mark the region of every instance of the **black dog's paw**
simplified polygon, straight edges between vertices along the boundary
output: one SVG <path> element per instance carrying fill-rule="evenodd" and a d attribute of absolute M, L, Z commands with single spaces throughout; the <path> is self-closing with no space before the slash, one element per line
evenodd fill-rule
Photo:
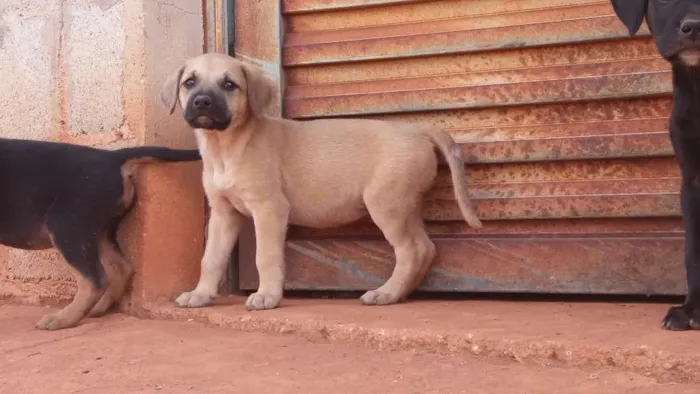
<path fill-rule="evenodd" d="M 666 330 L 676 331 L 695 330 L 700 330 L 700 310 L 695 309 L 689 314 L 683 306 L 678 306 L 676 307 L 671 307 L 663 321 L 662 328 Z"/>

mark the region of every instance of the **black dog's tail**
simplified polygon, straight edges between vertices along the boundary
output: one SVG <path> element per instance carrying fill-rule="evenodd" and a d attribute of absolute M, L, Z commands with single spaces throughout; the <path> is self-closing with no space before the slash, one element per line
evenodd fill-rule
<path fill-rule="evenodd" d="M 196 149 L 183 150 L 179 149 L 173 149 L 162 147 L 131 147 L 113 151 L 122 164 L 129 162 L 136 164 L 152 162 L 170 162 L 193 161 L 201 160 L 200 152 Z"/>

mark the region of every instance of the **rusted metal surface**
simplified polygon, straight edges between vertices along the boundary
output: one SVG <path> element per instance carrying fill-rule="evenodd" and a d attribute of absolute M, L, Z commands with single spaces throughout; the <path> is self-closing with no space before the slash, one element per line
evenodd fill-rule
<path fill-rule="evenodd" d="M 283 0 L 283 12 L 287 15 L 293 15 L 300 18 L 306 16 L 310 23 L 317 24 L 321 21 L 347 19 L 333 27 L 338 28 L 345 26 L 351 27 L 384 24 L 392 24 L 413 21 L 435 20 L 468 16 L 479 16 L 500 13 L 509 13 L 530 10 L 540 10 L 544 8 L 559 8 L 580 5 L 597 4 L 605 4 L 605 0 L 520 0 L 514 1 L 492 0 Z M 327 11 L 345 11 L 343 13 Z"/>
<path fill-rule="evenodd" d="M 639 61 L 638 67 L 644 67 L 647 61 L 659 62 L 654 42 L 646 37 L 622 40 L 598 42 L 593 45 L 560 44 L 546 48 L 526 47 L 511 50 L 453 54 L 426 59 L 420 57 L 396 59 L 390 61 L 344 62 L 329 64 L 316 64 L 312 67 L 288 67 L 285 72 L 292 92 L 301 90 L 316 91 L 326 85 L 349 83 L 350 88 L 359 82 L 381 82 L 385 80 L 400 81 L 405 78 L 414 78 L 435 77 L 451 75 L 468 75 L 476 72 L 481 77 L 492 74 L 492 78 L 498 77 L 497 71 L 511 73 L 523 69 L 537 70 L 542 68 L 615 62 L 620 61 Z"/>
<path fill-rule="evenodd" d="M 679 173 L 667 135 L 671 85 L 668 65 L 658 57 L 653 41 L 646 35 L 628 39 L 625 27 L 616 19 L 608 0 L 447 0 L 427 1 L 283 0 L 286 28 L 282 57 L 286 82 L 283 114 L 298 119 L 345 116 L 432 123 L 450 132 L 460 145 L 468 164 L 468 179 L 477 210 L 486 221 L 483 231 L 468 229 L 453 201 L 452 185 L 445 169 L 441 167 L 435 187 L 427 193 L 424 210 L 428 230 L 438 246 L 439 255 L 436 267 L 422 289 L 449 291 L 679 294 L 684 291 L 682 260 L 683 235 L 679 213 Z M 369 218 L 354 224 L 331 230 L 291 228 L 287 250 L 288 288 L 358 290 L 375 287 L 388 277 L 394 264 L 391 250 Z M 241 267 L 241 286 L 253 289 L 258 281 L 252 259 Z"/>
<path fill-rule="evenodd" d="M 288 19 L 290 31 L 294 33 L 326 31 L 331 33 L 338 30 L 383 28 L 387 33 L 383 36 L 389 36 L 392 28 L 412 24 L 419 26 L 430 24 L 434 26 L 444 26 L 452 22 L 456 30 L 460 30 L 518 25 L 528 22 L 539 23 L 554 20 L 553 15 L 560 15 L 559 19 L 570 19 L 574 17 L 580 17 L 605 15 L 609 11 L 604 1 L 578 0 L 522 0 L 514 1 L 492 0 L 439 0 L 439 5 L 428 1 L 404 2 L 400 4 L 366 7 L 372 3 L 365 1 L 358 5 L 365 7 L 334 7 L 331 12 L 309 12 L 309 8 L 301 12 L 286 12 L 295 17 Z M 302 0 L 309 7 L 313 2 Z M 419 33 L 423 30 L 414 30 L 411 34 Z"/>
<path fill-rule="evenodd" d="M 527 166 L 482 166 L 482 171 L 488 171 L 493 180 L 482 179 L 483 174 L 476 170 L 469 170 L 470 192 L 478 208 L 479 216 L 487 220 L 502 219 L 570 218 L 635 217 L 678 216 L 679 208 L 678 191 L 680 187 L 679 175 L 672 158 L 656 160 L 655 176 L 649 177 L 649 169 L 643 165 L 636 169 L 637 165 L 633 162 L 616 161 L 617 166 L 604 163 L 592 163 L 587 161 L 571 162 L 560 162 L 558 166 L 549 166 L 549 177 L 544 176 L 547 172 L 544 168 Z M 454 193 L 449 171 L 441 169 L 434 186 L 425 197 L 424 218 L 433 221 L 459 221 L 463 219 L 454 200 Z"/>
<path fill-rule="evenodd" d="M 213 5 L 212 7 L 214 14 L 213 20 L 211 22 L 213 29 L 214 52 L 219 53 L 225 53 L 227 50 L 225 32 L 225 21 L 226 17 L 225 6 L 225 0 L 213 0 Z"/>
<path fill-rule="evenodd" d="M 295 100 L 318 97 L 363 95 L 390 92 L 404 92 L 408 90 L 427 90 L 460 87 L 466 88 L 487 85 L 506 85 L 579 78 L 589 78 L 607 75 L 619 75 L 641 73 L 654 73 L 667 71 L 667 63 L 660 59 L 651 59 L 641 64 L 638 59 L 624 61 L 616 60 L 603 63 L 585 64 L 568 64 L 546 67 L 519 68 L 515 69 L 455 74 L 433 75 L 381 80 L 359 81 L 352 83 L 346 82 L 335 84 L 297 86 L 289 91 L 287 97 L 293 106 Z"/>
<path fill-rule="evenodd" d="M 212 21 L 214 12 L 212 8 L 213 4 L 213 0 L 201 0 L 201 4 L 203 12 L 202 19 L 202 25 L 203 31 L 205 36 L 203 41 L 202 52 L 207 53 L 209 48 L 213 46 L 213 29 L 211 29 L 211 21 Z"/>
<path fill-rule="evenodd" d="M 471 108 L 614 98 L 667 95 L 671 90 L 669 66 L 659 58 L 650 39 L 639 40 L 602 42 L 585 45 L 560 45 L 553 47 L 503 50 L 429 58 L 415 58 L 392 61 L 357 63 L 347 61 L 316 67 L 288 67 L 288 87 L 285 99 L 285 115 L 295 118 L 376 114 L 399 112 L 431 111 L 438 109 Z"/>
<path fill-rule="evenodd" d="M 317 40 L 307 43 L 298 39 L 298 35 L 290 34 L 286 40 L 283 61 L 284 66 L 294 66 L 343 61 L 359 61 L 445 54 L 515 48 L 530 46 L 551 45 L 626 38 L 627 33 L 615 16 L 603 16 L 599 17 L 523 25 L 508 26 L 500 28 L 457 31 L 446 31 L 426 32 L 419 35 L 413 34 L 423 27 L 409 26 L 403 31 L 397 31 L 390 37 L 359 37 L 347 40 L 339 38 L 329 42 Z"/>
<path fill-rule="evenodd" d="M 668 113 L 671 107 L 671 97 L 622 100 L 590 101 L 568 102 L 531 106 L 488 107 L 475 109 L 457 109 L 453 110 L 410 113 L 396 113 L 371 116 L 375 118 L 411 122 L 424 122 L 436 125 L 450 132 L 458 142 L 492 142 L 528 139 L 582 137 L 637 134 L 641 136 L 648 134 L 666 130 Z"/>
<path fill-rule="evenodd" d="M 581 159 L 596 159 L 616 157 L 635 157 L 647 155 L 656 156 L 665 156 L 673 153 L 666 131 L 645 134 L 644 136 L 634 135 L 578 137 L 490 142 L 474 144 L 461 144 L 465 159 L 471 162 L 499 162 L 545 160 Z"/>
<path fill-rule="evenodd" d="M 301 23 L 295 23 L 290 27 L 295 30 L 309 28 L 298 33 L 289 33 L 288 38 L 289 47 L 312 45 L 323 45 L 329 43 L 374 40 L 386 40 L 405 37 L 413 37 L 420 42 L 420 36 L 441 34 L 486 29 L 502 29 L 510 27 L 517 27 L 529 24 L 556 23 L 564 19 L 568 20 L 575 19 L 597 17 L 606 14 L 609 9 L 606 3 L 560 8 L 548 8 L 536 11 L 496 14 L 477 18 L 471 15 L 462 17 L 452 16 L 435 20 L 411 22 L 377 26 L 360 26 L 356 28 L 347 25 L 345 21 L 336 20 L 337 26 L 346 25 L 340 29 L 335 29 L 333 23 L 326 23 L 321 25 L 301 26 Z M 302 18 L 296 18 L 291 21 L 295 22 Z"/>
<path fill-rule="evenodd" d="M 641 217 L 662 216 L 677 216 L 680 206 L 677 193 L 667 193 L 632 194 L 622 195 L 589 195 L 564 197 L 560 196 L 539 196 L 515 198 L 503 198 L 485 199 L 477 203 L 479 216 L 484 220 L 505 219 L 563 218 Z M 451 201 L 438 201 L 430 199 L 425 202 L 423 217 L 428 220 L 464 220 L 455 204 Z"/>
<path fill-rule="evenodd" d="M 475 239 L 500 237 L 513 238 L 522 238 L 555 237 L 560 239 L 614 237 L 619 238 L 639 236 L 653 237 L 660 236 L 666 237 L 671 236 L 679 237 L 683 235 L 682 221 L 678 218 L 664 217 L 654 218 L 615 218 L 593 219 L 573 219 L 565 220 L 553 219 L 513 220 L 501 220 L 487 221 L 484 228 L 475 231 L 464 222 L 427 222 L 427 229 L 432 236 L 438 238 L 455 238 L 466 237 Z M 380 239 L 382 235 L 380 231 L 369 218 L 341 227 L 324 230 L 300 227 L 291 227 L 287 236 L 291 240 L 311 240 L 326 239 L 341 240 L 345 239 L 358 240 Z"/>
<path fill-rule="evenodd" d="M 578 293 L 621 294 L 680 294 L 684 293 L 684 270 L 681 264 L 668 264 L 682 259 L 683 240 L 681 236 L 655 236 L 646 236 L 595 238 L 561 238 L 544 236 L 536 238 L 439 238 L 435 240 L 438 250 L 438 262 L 420 289 L 436 291 Z M 334 240 L 287 241 L 287 289 L 362 290 L 379 286 L 387 279 L 393 268 L 393 256 L 390 246 L 383 240 Z M 253 289 L 257 287 L 257 277 L 254 272 L 254 266 L 248 266 L 242 273 L 242 288 Z"/>
<path fill-rule="evenodd" d="M 399 4 L 416 3 L 437 0 L 288 0 L 283 2 L 284 10 L 285 13 L 294 13 L 316 11 L 335 11 L 343 9 L 364 8 L 371 6 L 377 6 Z"/>
<path fill-rule="evenodd" d="M 595 100 L 637 97 L 641 95 L 658 95 L 667 94 L 671 87 L 671 75 L 669 71 L 661 71 L 641 74 L 627 75 L 612 75 L 508 84 L 488 85 L 389 92 L 335 96 L 288 100 L 285 115 L 292 118 L 341 116 L 398 112 L 410 112 L 466 108 L 478 108 L 496 106 L 545 104 L 564 101 Z"/>
<path fill-rule="evenodd" d="M 637 158 L 632 160 L 616 159 L 589 161 L 585 160 L 567 161 L 547 161 L 531 163 L 509 163 L 469 165 L 468 170 L 468 179 L 471 184 L 493 183 L 510 184 L 545 182 L 582 182 L 605 181 L 617 182 L 632 181 L 642 181 L 652 184 L 658 179 L 678 179 L 680 173 L 674 158 Z M 444 172 L 440 174 L 437 181 L 438 185 L 443 183 Z"/>
<path fill-rule="evenodd" d="M 235 36 L 235 56 L 241 60 L 259 66 L 276 85 L 277 89 L 273 93 L 273 106 L 270 113 L 276 116 L 281 114 L 282 99 L 281 95 L 284 89 L 282 67 L 281 63 L 282 43 L 281 29 L 283 24 L 280 1 L 234 1 L 235 17 L 235 28 L 232 32 Z"/>

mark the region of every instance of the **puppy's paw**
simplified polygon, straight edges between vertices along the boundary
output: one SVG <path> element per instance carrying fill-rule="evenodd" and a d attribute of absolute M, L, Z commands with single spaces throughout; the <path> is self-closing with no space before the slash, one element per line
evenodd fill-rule
<path fill-rule="evenodd" d="M 247 310 L 251 311 L 256 310 L 264 310 L 277 308 L 280 304 L 282 297 L 283 296 L 274 294 L 261 292 L 260 291 L 250 295 L 247 300 L 245 305 Z"/>
<path fill-rule="evenodd" d="M 210 305 L 213 301 L 213 297 L 208 294 L 198 293 L 200 292 L 191 291 L 193 292 L 185 292 L 181 294 L 176 299 L 176 303 L 178 307 L 185 308 L 195 308 L 202 307 Z"/>
<path fill-rule="evenodd" d="M 36 325 L 36 329 L 50 331 L 57 330 L 70 327 L 76 324 L 64 321 L 60 318 L 59 314 L 48 314 L 43 316 Z"/>
<path fill-rule="evenodd" d="M 689 314 L 683 306 L 678 306 L 670 308 L 662 323 L 662 328 L 666 330 L 676 331 L 693 330 L 700 330 L 700 310 L 697 309 L 690 313 Z"/>
<path fill-rule="evenodd" d="M 367 305 L 385 305 L 394 304 L 399 302 L 400 297 L 386 293 L 376 290 L 370 290 L 365 293 L 361 298 L 362 304 Z"/>

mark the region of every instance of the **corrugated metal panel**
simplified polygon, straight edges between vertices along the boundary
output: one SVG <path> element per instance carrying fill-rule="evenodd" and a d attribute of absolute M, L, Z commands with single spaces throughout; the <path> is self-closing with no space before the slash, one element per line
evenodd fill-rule
<path fill-rule="evenodd" d="M 649 36 L 630 38 L 614 15 L 608 0 L 447 0 L 431 1 L 283 0 L 287 29 L 282 56 L 287 81 L 283 113 L 290 118 L 304 119 L 343 116 L 430 122 L 446 129 L 458 140 L 468 161 L 469 181 L 481 216 L 490 221 L 478 234 L 466 228 L 452 199 L 451 183 L 444 169 L 426 200 L 424 215 L 439 248 L 439 263 L 424 288 L 437 290 L 632 293 L 683 293 L 682 234 L 679 217 L 679 176 L 667 134 L 671 84 L 668 65 L 660 59 Z M 387 277 L 392 267 L 389 250 L 376 229 L 361 222 L 344 228 L 324 231 L 293 229 L 288 247 L 289 288 L 366 289 Z M 255 286 L 254 270 L 242 268 L 242 287 Z"/>

